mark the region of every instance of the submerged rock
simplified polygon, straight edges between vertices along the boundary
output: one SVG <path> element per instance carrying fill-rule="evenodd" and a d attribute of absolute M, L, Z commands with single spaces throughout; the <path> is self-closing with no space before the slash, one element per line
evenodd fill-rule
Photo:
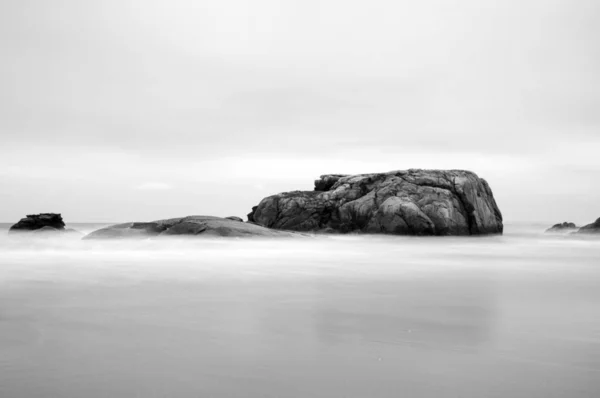
<path fill-rule="evenodd" d="M 45 232 L 61 232 L 65 230 L 65 224 L 62 218 L 61 214 L 53 213 L 42 213 L 38 214 L 28 215 L 17 223 L 10 227 L 9 233 L 20 232 L 42 231 Z"/>
<path fill-rule="evenodd" d="M 582 227 L 576 232 L 579 234 L 600 234 L 600 218 L 599 218 L 593 223 Z"/>
<path fill-rule="evenodd" d="M 124 238 L 145 238 L 158 235 L 166 230 L 156 222 L 131 222 L 129 223 L 117 224 L 94 231 L 83 237 L 83 239 Z"/>
<path fill-rule="evenodd" d="M 77 236 L 81 237 L 85 235 L 85 234 L 77 230 L 70 228 L 68 228 L 64 230 L 64 234 L 67 235 L 73 236 Z"/>
<path fill-rule="evenodd" d="M 333 174 L 321 176 L 315 183 L 315 191 L 295 191 L 282 193 L 264 198 L 247 217 L 249 221 L 269 228 L 299 231 L 323 231 L 379 233 L 406 235 L 465 235 L 494 234 L 503 232 L 502 216 L 487 182 L 471 172 L 459 170 L 428 170 L 413 169 L 405 171 L 394 171 L 386 173 L 351 175 Z"/>
<path fill-rule="evenodd" d="M 162 220 L 151 222 L 133 222 L 114 225 L 97 230 L 87 235 L 82 239 L 106 239 L 139 238 L 178 236 L 213 237 L 294 237 L 302 235 L 291 232 L 273 230 L 249 223 L 245 223 L 234 219 L 208 216 L 190 216 L 186 217 Z"/>
<path fill-rule="evenodd" d="M 547 233 L 562 233 L 571 232 L 577 229 L 578 228 L 575 223 L 569 222 L 563 222 L 561 225 L 561 223 L 553 225 L 553 226 L 545 231 Z"/>
<path fill-rule="evenodd" d="M 45 226 L 45 227 L 38 229 L 32 231 L 33 234 L 52 234 L 59 233 L 62 231 L 67 231 L 65 230 L 59 230 L 55 228 L 49 226 Z"/>

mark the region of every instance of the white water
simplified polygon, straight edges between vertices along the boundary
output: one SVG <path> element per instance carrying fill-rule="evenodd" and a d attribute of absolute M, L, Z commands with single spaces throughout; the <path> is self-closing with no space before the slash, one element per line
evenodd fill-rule
<path fill-rule="evenodd" d="M 507 227 L 505 236 L 479 238 L 325 237 L 297 241 L 257 240 L 98 242 L 71 240 L 14 240 L 0 232 L 0 398 L 73 397 L 301 397 L 504 397 L 600 397 L 600 239 L 545 236 L 542 228 Z"/>

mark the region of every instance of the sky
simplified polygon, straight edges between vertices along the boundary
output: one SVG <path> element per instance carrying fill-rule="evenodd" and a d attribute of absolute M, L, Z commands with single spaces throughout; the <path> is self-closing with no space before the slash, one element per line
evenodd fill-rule
<path fill-rule="evenodd" d="M 28 213 L 61 212 L 66 222 L 108 222 L 143 221 L 196 214 L 243 217 L 264 197 L 283 191 L 313 189 L 313 181 L 323 174 L 381 172 L 413 168 L 470 169 L 489 182 L 506 222 L 591 222 L 600 216 L 600 77 L 600 3 L 596 0 L 375 0 L 365 1 L 343 0 L 117 0 L 3 0 L 0 7 L 0 222 L 15 222 Z"/>

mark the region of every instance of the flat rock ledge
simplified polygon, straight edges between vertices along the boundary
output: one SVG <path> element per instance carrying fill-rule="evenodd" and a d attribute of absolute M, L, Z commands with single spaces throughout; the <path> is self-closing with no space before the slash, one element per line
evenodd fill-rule
<path fill-rule="evenodd" d="M 147 222 L 132 222 L 114 225 L 94 231 L 84 237 L 85 240 L 100 239 L 142 239 L 156 237 L 202 237 L 206 238 L 215 237 L 284 237 L 291 238 L 300 237 L 305 235 L 292 232 L 273 230 L 250 223 L 246 223 L 237 217 L 224 218 L 209 216 L 189 216 L 185 217 Z"/>
<path fill-rule="evenodd" d="M 431 170 L 412 169 L 382 173 L 353 175 L 335 174 L 322 175 L 315 183 L 314 191 L 298 191 L 286 192 L 264 198 L 248 215 L 248 220 L 262 226 L 280 230 L 347 233 L 352 232 L 395 234 L 400 235 L 468 235 L 499 234 L 503 232 L 502 216 L 487 182 L 472 172 L 461 170 Z"/>

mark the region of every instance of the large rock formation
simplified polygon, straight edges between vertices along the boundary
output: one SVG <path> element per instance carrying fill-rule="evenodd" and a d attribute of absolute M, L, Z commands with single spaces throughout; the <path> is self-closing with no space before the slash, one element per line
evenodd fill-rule
<path fill-rule="evenodd" d="M 576 232 L 579 234 L 600 234 L 600 218 L 599 218 L 593 223 L 582 227 Z"/>
<path fill-rule="evenodd" d="M 237 219 L 223 218 L 208 216 L 190 216 L 186 217 L 146 222 L 133 222 L 114 225 L 97 230 L 85 236 L 84 239 L 146 238 L 153 237 L 180 236 L 223 237 L 295 237 L 300 235 L 295 233 L 273 230 L 249 223 L 241 222 Z"/>
<path fill-rule="evenodd" d="M 561 223 L 553 225 L 553 226 L 545 231 L 547 233 L 566 233 L 575 231 L 578 227 L 574 223 L 570 222 L 563 222 L 561 225 Z"/>
<path fill-rule="evenodd" d="M 380 233 L 407 235 L 470 235 L 503 233 L 502 216 L 487 182 L 471 172 L 459 170 L 428 170 L 412 169 L 405 171 L 394 171 L 386 173 L 351 175 L 334 174 L 321 176 L 315 183 L 315 190 L 286 192 L 264 198 L 248 216 L 249 221 L 269 228 L 299 231 L 326 231 Z"/>
<path fill-rule="evenodd" d="M 22 218 L 19 222 L 10 227 L 9 233 L 20 232 L 27 232 L 39 230 L 50 231 L 65 231 L 65 226 L 61 214 L 51 213 L 43 213 L 39 214 L 26 215 L 26 218 Z"/>

